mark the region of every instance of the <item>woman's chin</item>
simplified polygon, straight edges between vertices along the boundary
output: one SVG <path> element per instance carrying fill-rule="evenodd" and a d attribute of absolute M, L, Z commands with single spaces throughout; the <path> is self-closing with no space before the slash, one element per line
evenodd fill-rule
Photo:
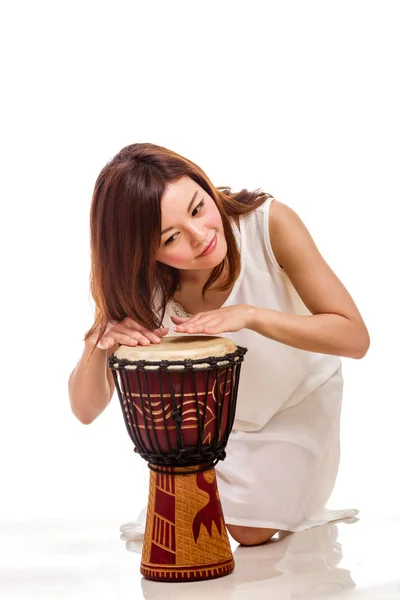
<path fill-rule="evenodd" d="M 202 258 L 201 266 L 200 267 L 200 263 L 197 268 L 206 269 L 211 269 L 217 266 L 222 263 L 225 258 L 226 254 L 226 253 L 219 252 L 217 253 L 212 253 L 211 255 L 203 257 Z"/>

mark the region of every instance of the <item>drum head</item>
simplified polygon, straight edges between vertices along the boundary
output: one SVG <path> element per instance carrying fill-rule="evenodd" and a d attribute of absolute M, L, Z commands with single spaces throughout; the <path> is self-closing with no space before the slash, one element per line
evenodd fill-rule
<path fill-rule="evenodd" d="M 139 346 L 134 347 L 122 345 L 114 352 L 115 358 L 133 361 L 144 360 L 152 361 L 171 360 L 169 361 L 190 359 L 194 360 L 211 357 L 222 357 L 237 350 L 237 346 L 230 340 L 226 338 L 214 336 L 171 336 L 162 338 L 159 344 L 152 343 L 148 346 Z"/>

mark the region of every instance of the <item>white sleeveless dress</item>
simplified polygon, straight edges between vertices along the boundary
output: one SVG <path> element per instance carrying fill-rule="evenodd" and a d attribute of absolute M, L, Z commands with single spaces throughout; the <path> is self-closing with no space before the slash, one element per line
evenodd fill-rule
<path fill-rule="evenodd" d="M 358 515 L 358 509 L 328 510 L 325 506 L 332 492 L 336 480 L 340 457 L 340 420 L 343 388 L 342 365 L 340 357 L 300 350 L 270 339 L 246 329 L 222 334 L 236 343 L 249 349 L 242 364 L 235 421 L 226 449 L 226 459 L 217 463 L 216 472 L 224 516 L 227 524 L 295 531 Z M 270 198 L 260 207 L 249 214 L 240 217 L 240 232 L 232 219 L 235 235 L 241 254 L 241 272 L 224 306 L 235 304 L 251 304 L 298 315 L 311 315 L 273 254 L 269 233 L 269 207 L 274 198 Z M 120 528 L 126 539 L 138 539 L 144 534 L 145 508 L 136 523 L 128 523 Z M 174 314 L 181 314 L 181 306 L 169 302 L 163 324 L 171 329 L 167 335 L 177 335 L 170 317 Z"/>

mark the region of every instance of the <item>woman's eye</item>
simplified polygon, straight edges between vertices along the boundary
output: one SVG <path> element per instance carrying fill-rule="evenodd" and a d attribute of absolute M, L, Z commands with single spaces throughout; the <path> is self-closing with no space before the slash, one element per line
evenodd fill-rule
<path fill-rule="evenodd" d="M 196 207 L 192 212 L 192 216 L 196 216 L 197 212 L 195 211 L 199 211 L 204 205 L 204 200 L 202 200 Z M 165 241 L 164 246 L 167 246 L 174 242 L 178 233 L 176 233 Z"/>
<path fill-rule="evenodd" d="M 203 205 L 204 207 L 204 201 L 201 201 L 197 206 L 192 212 L 192 216 L 195 216 L 194 212 L 200 210 Z"/>
<path fill-rule="evenodd" d="M 166 246 L 170 244 L 176 239 L 175 236 L 176 235 L 178 234 L 174 234 L 174 236 L 172 236 L 165 241 L 164 246 Z"/>

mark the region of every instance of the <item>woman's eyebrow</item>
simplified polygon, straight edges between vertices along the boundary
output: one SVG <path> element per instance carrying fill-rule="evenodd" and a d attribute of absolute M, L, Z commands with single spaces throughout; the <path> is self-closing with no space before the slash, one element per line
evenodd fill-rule
<path fill-rule="evenodd" d="M 187 212 L 189 213 L 198 193 L 198 190 L 196 190 L 188 206 Z M 168 231 L 174 228 L 175 227 L 169 227 L 161 232 L 161 236 L 162 235 Z"/>

